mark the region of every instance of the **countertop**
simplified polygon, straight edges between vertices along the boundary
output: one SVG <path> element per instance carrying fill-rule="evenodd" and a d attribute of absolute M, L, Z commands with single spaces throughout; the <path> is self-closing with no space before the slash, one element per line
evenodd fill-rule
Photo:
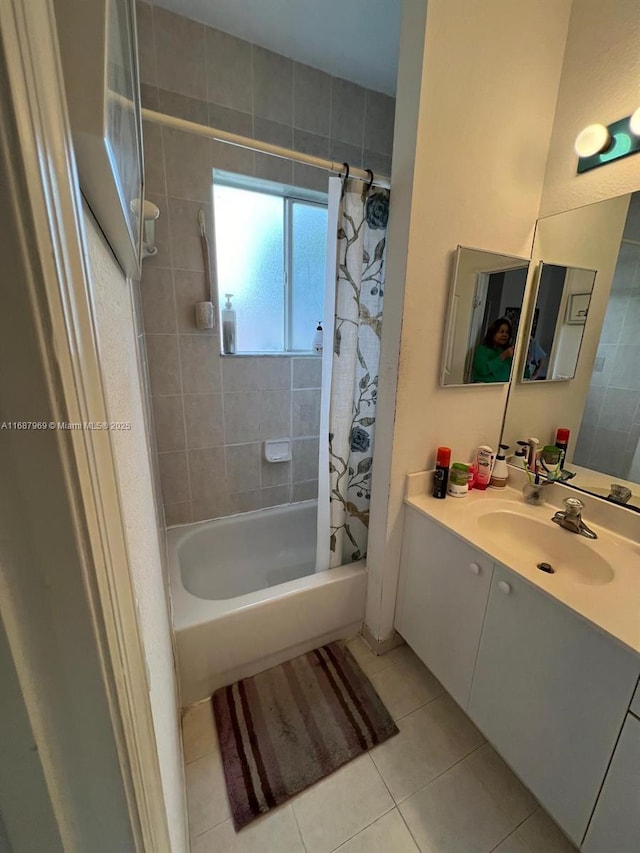
<path fill-rule="evenodd" d="M 637 534 L 638 520 L 629 517 L 636 514 L 595 498 L 585 499 L 584 522 L 597 533 L 599 538 L 594 540 L 561 529 L 550 520 L 556 510 L 563 508 L 562 501 L 567 495 L 576 496 L 576 491 L 557 484 L 545 487 L 546 503 L 540 507 L 524 503 L 519 483 L 501 490 L 489 489 L 485 491 L 473 490 L 464 498 L 434 499 L 427 491 L 432 479 L 429 472 L 408 475 L 405 503 L 418 512 L 448 528 L 453 534 L 508 568 L 635 652 L 640 655 L 640 543 Z M 577 581 L 567 573 L 546 574 L 538 569 L 530 544 L 520 549 L 498 541 L 487 533 L 478 522 L 482 516 L 491 511 L 523 514 L 548 526 L 550 537 L 558 537 L 558 532 L 576 540 L 576 553 L 585 546 L 606 560 L 613 567 L 614 579 L 607 583 L 585 583 Z M 539 561 L 545 560 L 543 539 Z"/>

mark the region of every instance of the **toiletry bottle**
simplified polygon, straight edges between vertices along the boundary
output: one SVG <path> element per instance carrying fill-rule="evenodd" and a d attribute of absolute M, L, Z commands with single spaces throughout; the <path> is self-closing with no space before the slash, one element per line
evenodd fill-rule
<path fill-rule="evenodd" d="M 460 498 L 467 496 L 469 490 L 468 485 L 469 473 L 467 464 L 462 463 L 454 463 L 450 468 L 447 492 L 449 496 Z"/>
<path fill-rule="evenodd" d="M 494 459 L 494 453 L 491 447 L 485 446 L 481 446 L 477 449 L 475 462 L 476 470 L 476 481 L 473 487 L 480 490 L 485 490 L 489 484 L 491 479 L 491 475 Z"/>
<path fill-rule="evenodd" d="M 233 294 L 225 293 L 226 300 L 225 307 L 221 312 L 222 326 L 223 350 L 223 354 L 235 354 L 236 350 L 236 312 L 232 307 L 231 301 Z"/>
<path fill-rule="evenodd" d="M 517 443 L 518 447 L 510 463 L 515 467 L 526 471 L 528 469 L 527 462 L 527 454 L 528 446 L 527 442 L 519 441 Z"/>
<path fill-rule="evenodd" d="M 537 438 L 532 437 L 527 440 L 527 443 L 529 448 L 527 461 L 529 470 L 536 475 L 538 471 L 537 459 L 538 457 L 538 450 L 540 442 Z"/>
<path fill-rule="evenodd" d="M 477 471 L 475 463 L 472 463 L 467 466 L 468 470 L 468 489 L 469 491 L 473 489 L 476 481 Z"/>
<path fill-rule="evenodd" d="M 506 452 L 509 448 L 509 445 L 500 444 L 495 463 L 492 472 L 490 482 L 490 487 L 496 489 L 502 489 L 506 487 L 509 473 L 506 458 Z"/>
<path fill-rule="evenodd" d="M 447 496 L 447 490 L 450 460 L 451 456 L 451 449 L 447 447 L 439 447 L 437 451 L 437 458 L 433 481 L 433 487 L 432 494 L 434 498 L 443 499 Z"/>
<path fill-rule="evenodd" d="M 566 459 L 570 434 L 570 430 L 567 428 L 558 428 L 556 433 L 555 446 L 563 452 L 561 463 L 562 465 Z"/>
<path fill-rule="evenodd" d="M 312 348 L 314 352 L 318 353 L 322 353 L 323 347 L 323 333 L 322 322 L 319 322 L 314 335 L 312 344 Z"/>

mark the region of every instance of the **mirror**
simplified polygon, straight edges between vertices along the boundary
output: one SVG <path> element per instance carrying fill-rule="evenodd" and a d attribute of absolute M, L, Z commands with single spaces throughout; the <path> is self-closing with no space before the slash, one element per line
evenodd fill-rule
<path fill-rule="evenodd" d="M 556 264 L 540 262 L 535 305 L 529 325 L 528 345 L 521 373 L 521 381 L 556 381 L 572 379 L 575 373 L 596 275 L 595 271 Z"/>
<path fill-rule="evenodd" d="M 574 293 L 586 293 L 587 272 L 593 277 L 586 323 L 573 326 L 580 330 L 581 343 L 572 381 L 565 382 L 523 381 L 511 384 L 501 442 L 514 446 L 518 440 L 537 437 L 542 445 L 555 443 L 556 428 L 563 427 L 571 430 L 565 467 L 576 474 L 568 485 L 640 510 L 640 192 L 617 197 L 541 219 L 537 224 L 531 263 L 545 260 L 540 279 L 546 266 L 570 266 L 584 273 L 583 283 L 570 290 Z M 517 354 L 522 373 L 528 356 L 523 338 Z M 559 309 L 558 323 L 577 313 L 570 314 Z M 573 306 L 583 311 L 586 299 Z"/>
<path fill-rule="evenodd" d="M 507 383 L 511 376 L 515 344 L 520 323 L 529 263 L 526 259 L 457 246 L 444 341 L 441 380 L 442 387 L 473 384 Z"/>

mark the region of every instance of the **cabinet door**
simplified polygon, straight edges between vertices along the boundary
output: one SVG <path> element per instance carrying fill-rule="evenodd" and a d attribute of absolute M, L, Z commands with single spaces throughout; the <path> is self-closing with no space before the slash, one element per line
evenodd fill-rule
<path fill-rule="evenodd" d="M 468 710 L 472 719 L 568 835 L 578 844 L 581 843 L 634 689 L 640 666 L 637 657 L 520 577 L 499 565 L 495 567 Z"/>
<path fill-rule="evenodd" d="M 636 853 L 640 848 L 640 720 L 629 714 L 626 719 L 621 736 L 619 740 L 582 849 L 586 853 L 611 853 L 615 848 L 615 853 Z"/>
<path fill-rule="evenodd" d="M 493 565 L 489 559 L 431 520 L 407 507 L 406 512 L 399 588 L 395 624 L 397 630 L 458 703 L 466 709 L 489 590 Z"/>

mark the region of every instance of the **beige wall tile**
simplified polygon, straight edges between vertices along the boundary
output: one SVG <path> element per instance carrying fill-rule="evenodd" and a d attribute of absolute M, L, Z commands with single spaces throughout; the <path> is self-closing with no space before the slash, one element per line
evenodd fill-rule
<path fill-rule="evenodd" d="M 291 359 L 288 357 L 262 357 L 258 359 L 258 386 L 260 390 L 268 390 L 273 389 L 288 390 L 291 386 Z"/>
<path fill-rule="evenodd" d="M 250 43 L 207 26 L 206 31 L 206 61 L 208 100 L 215 103 L 241 111 L 252 112 L 251 44 Z"/>
<path fill-rule="evenodd" d="M 145 339 L 151 391 L 152 395 L 173 395 L 182 393 L 177 335 L 161 334 L 146 334 Z"/>
<path fill-rule="evenodd" d="M 317 479 L 313 481 L 309 481 L 297 483 L 294 483 L 292 489 L 292 502 L 297 502 L 316 499 L 318 496 L 318 484 Z"/>
<path fill-rule="evenodd" d="M 187 200 L 170 196 L 168 205 L 171 241 L 171 249 L 174 268 L 200 271 L 204 271 L 203 259 L 198 216 L 199 210 L 204 210 L 209 234 L 211 232 L 210 225 L 211 221 L 210 206 L 202 202 Z"/>
<path fill-rule="evenodd" d="M 158 90 L 156 85 L 150 85 L 140 82 L 141 103 L 142 107 L 156 111 L 159 109 L 159 105 Z"/>
<path fill-rule="evenodd" d="M 222 499 L 226 495 L 225 452 L 223 447 L 216 447 L 212 448 L 188 450 L 188 460 L 191 483 L 191 499 L 194 504 L 198 502 L 202 503 Z"/>
<path fill-rule="evenodd" d="M 192 449 L 220 446 L 224 444 L 224 438 L 223 399 L 221 394 L 207 394 L 205 395 L 185 395 L 184 400 L 184 412 L 187 446 Z"/>
<path fill-rule="evenodd" d="M 229 132 L 251 137 L 253 132 L 253 118 L 251 113 L 232 109 L 210 101 L 208 105 L 208 122 L 211 127 Z"/>
<path fill-rule="evenodd" d="M 293 390 L 293 403 L 292 420 L 293 428 L 292 433 L 294 437 L 315 436 L 319 434 L 320 414 L 320 390 Z"/>
<path fill-rule="evenodd" d="M 332 100 L 331 133 L 332 138 L 357 146 L 361 146 L 363 139 L 363 130 L 365 99 L 365 89 L 348 81 L 333 77 L 332 82 Z"/>
<path fill-rule="evenodd" d="M 292 462 L 281 462 L 271 463 L 262 458 L 261 465 L 261 484 L 263 488 L 288 484 L 291 480 Z"/>
<path fill-rule="evenodd" d="M 158 458 L 161 486 L 165 507 L 171 503 L 188 502 L 190 498 L 188 465 L 186 451 L 159 453 Z"/>
<path fill-rule="evenodd" d="M 228 393 L 224 395 L 225 440 L 228 445 L 234 442 L 252 442 L 260 439 L 260 428 L 259 424 L 260 402 L 259 392 Z"/>
<path fill-rule="evenodd" d="M 290 489 L 289 485 L 283 485 L 260 489 L 260 498 L 262 507 L 278 506 L 289 503 L 289 497 Z"/>
<path fill-rule="evenodd" d="M 330 132 L 331 77 L 323 72 L 300 63 L 294 63 L 294 104 L 293 121 L 294 127 L 313 133 L 329 137 Z"/>
<path fill-rule="evenodd" d="M 158 100 L 160 112 L 190 121 L 206 125 L 208 122 L 208 106 L 206 101 L 184 95 L 164 89 L 158 89 Z"/>
<path fill-rule="evenodd" d="M 319 438 L 310 438 L 308 439 L 296 439 L 293 443 L 293 465 L 292 480 L 296 482 L 318 479 L 319 461 Z"/>
<path fill-rule="evenodd" d="M 310 133 L 296 128 L 294 131 L 293 146 L 294 150 L 314 156 L 322 157 L 326 159 L 329 157 L 330 149 L 330 141 L 329 136 L 323 136 Z"/>
<path fill-rule="evenodd" d="M 212 141 L 212 158 L 211 162 L 213 168 L 249 176 L 254 175 L 254 152 L 250 150 L 216 141 Z"/>
<path fill-rule="evenodd" d="M 294 163 L 294 186 L 325 192 L 328 192 L 328 181 L 329 173 L 322 169 L 320 169 L 300 163 Z"/>
<path fill-rule="evenodd" d="M 216 337 L 182 334 L 179 336 L 183 394 L 206 394 L 219 393 L 222 389 L 220 371 L 220 357 Z"/>
<path fill-rule="evenodd" d="M 167 189 L 169 196 L 183 198 L 210 204 L 212 180 L 210 140 L 203 137 L 169 128 L 163 129 Z M 199 230 L 195 233 L 199 238 Z"/>
<path fill-rule="evenodd" d="M 363 156 L 363 164 L 364 168 L 371 169 L 375 174 L 387 176 L 391 175 L 392 160 L 391 156 L 383 154 L 365 149 Z"/>
<path fill-rule="evenodd" d="M 191 523 L 193 521 L 191 503 L 189 502 L 184 502 L 182 503 L 170 503 L 165 506 L 165 517 L 167 526 Z"/>
<path fill-rule="evenodd" d="M 285 57 L 255 45 L 253 45 L 253 107 L 254 115 L 292 126 L 293 114 L 293 62 Z"/>
<path fill-rule="evenodd" d="M 151 5 L 143 2 L 136 2 L 136 23 L 138 47 L 139 75 L 142 83 L 157 86 L 157 75 L 153 17 L 153 9 Z"/>
<path fill-rule="evenodd" d="M 288 184 L 293 183 L 293 163 L 288 160 L 257 152 L 253 155 L 255 164 L 254 168 L 256 177 L 261 179 Z"/>
<path fill-rule="evenodd" d="M 173 278 L 171 270 L 151 267 L 143 271 L 143 278 L 140 286 L 143 312 L 144 330 L 148 333 L 176 333 L 176 314 L 174 297 Z"/>
<path fill-rule="evenodd" d="M 182 395 L 170 396 L 153 397 L 153 414 L 156 434 L 157 448 L 158 452 L 176 451 L 186 449 L 183 403 Z"/>
<path fill-rule="evenodd" d="M 161 126 L 152 122 L 146 121 L 143 124 L 144 154 L 145 188 L 145 195 L 155 192 L 165 195 L 166 189 L 164 167 L 164 154 L 162 136 L 163 130 Z"/>
<path fill-rule="evenodd" d="M 395 100 L 389 96 L 370 90 L 366 90 L 365 112 L 364 147 L 389 155 L 392 153 L 393 144 L 394 117 L 395 111 Z"/>
<path fill-rule="evenodd" d="M 258 358 L 244 357 L 222 356 L 221 361 L 222 367 L 223 389 L 225 393 L 230 392 L 245 392 L 258 390 L 259 385 L 258 378 Z"/>
<path fill-rule="evenodd" d="M 192 518 L 193 522 L 213 519 L 223 517 L 232 513 L 229 507 L 230 503 L 229 497 L 226 492 L 211 497 L 204 501 L 192 501 Z"/>
<path fill-rule="evenodd" d="M 331 139 L 330 159 L 334 161 L 343 163 L 346 162 L 351 166 L 362 167 L 362 147 L 341 141 Z"/>
<path fill-rule="evenodd" d="M 227 481 L 229 492 L 234 493 L 246 492 L 260 488 L 261 480 L 261 461 L 260 444 L 255 443 L 226 446 Z"/>
<path fill-rule="evenodd" d="M 229 514 L 249 512 L 262 508 L 262 499 L 261 490 L 257 489 L 249 492 L 229 494 Z"/>
<path fill-rule="evenodd" d="M 204 25 L 155 6 L 153 11 L 155 31 L 156 52 L 158 63 L 158 87 L 206 101 L 205 48 L 205 30 Z"/>
<path fill-rule="evenodd" d="M 313 388 L 320 388 L 322 384 L 322 357 L 314 356 L 306 358 L 293 358 L 293 386 L 296 389 Z"/>
<path fill-rule="evenodd" d="M 287 390 L 260 391 L 259 404 L 259 419 L 260 437 L 262 440 L 276 438 L 289 437 L 291 433 L 291 393 Z"/>

